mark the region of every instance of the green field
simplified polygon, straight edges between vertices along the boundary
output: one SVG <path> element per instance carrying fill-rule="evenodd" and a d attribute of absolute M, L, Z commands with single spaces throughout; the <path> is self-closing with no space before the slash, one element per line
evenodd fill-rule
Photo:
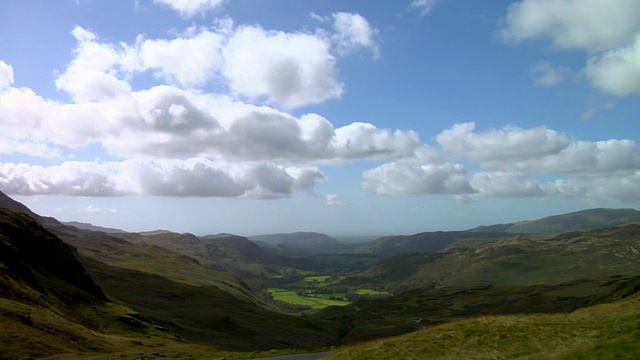
<path fill-rule="evenodd" d="M 370 289 L 358 289 L 356 292 L 356 294 L 360 295 L 373 296 L 377 296 L 388 295 L 388 293 L 387 292 L 383 292 Z"/>
<path fill-rule="evenodd" d="M 294 291 L 280 288 L 269 288 L 268 292 L 273 296 L 274 300 L 281 301 L 295 305 L 308 306 L 314 309 L 321 309 L 330 306 L 342 306 L 349 305 L 351 302 L 343 300 L 332 300 L 326 295 L 316 297 L 300 296 Z"/>

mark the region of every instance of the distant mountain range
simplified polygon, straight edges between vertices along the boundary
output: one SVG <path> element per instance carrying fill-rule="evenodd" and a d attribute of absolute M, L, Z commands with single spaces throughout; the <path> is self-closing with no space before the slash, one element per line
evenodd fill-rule
<path fill-rule="evenodd" d="M 482 226 L 469 230 L 475 232 L 498 232 L 512 234 L 556 233 L 580 230 L 586 230 L 618 226 L 633 222 L 640 221 L 640 211 L 633 209 L 617 209 L 597 208 L 557 215 L 550 216 L 535 220 L 522 221 L 513 223 L 486 226 Z"/>
<path fill-rule="evenodd" d="M 67 222 L 63 222 L 63 224 L 75 227 L 82 230 L 86 230 L 100 232 L 108 233 L 109 234 L 126 233 L 126 231 L 118 229 L 106 227 L 97 226 L 92 224 L 74 221 Z"/>
<path fill-rule="evenodd" d="M 622 226 L 546 235 L 512 235 L 490 239 L 462 239 L 437 252 L 406 252 L 387 258 L 368 270 L 345 279 L 345 282 L 355 285 L 380 289 L 395 293 L 421 288 L 455 286 L 498 285 L 541 284 L 556 284 L 582 278 L 594 279 L 617 275 L 640 275 L 640 223 L 633 222 Z"/>
<path fill-rule="evenodd" d="M 339 252 L 350 247 L 340 242 L 334 238 L 325 234 L 314 232 L 296 232 L 294 233 L 286 233 L 262 235 L 249 237 L 250 240 L 257 242 L 275 246 L 282 250 L 286 250 L 294 252 L 311 253 L 322 253 Z"/>

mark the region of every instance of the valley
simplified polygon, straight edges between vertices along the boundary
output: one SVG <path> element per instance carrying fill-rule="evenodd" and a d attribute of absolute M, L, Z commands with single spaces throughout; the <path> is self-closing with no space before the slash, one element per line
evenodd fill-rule
<path fill-rule="evenodd" d="M 590 351 L 615 354 L 628 350 L 628 343 L 639 336 L 634 324 L 640 287 L 640 212 L 632 209 L 595 209 L 513 224 L 490 225 L 464 231 L 430 232 L 348 242 L 317 233 L 274 234 L 249 238 L 233 234 L 199 235 L 166 231 L 135 233 L 78 223 L 64 223 L 34 213 L 0 192 L 0 319 L 2 326 L 0 348 L 4 358 L 151 358 L 257 358 L 296 353 L 330 352 L 327 359 L 380 359 L 412 349 L 438 358 L 528 357 L 548 351 L 563 359 Z"/>

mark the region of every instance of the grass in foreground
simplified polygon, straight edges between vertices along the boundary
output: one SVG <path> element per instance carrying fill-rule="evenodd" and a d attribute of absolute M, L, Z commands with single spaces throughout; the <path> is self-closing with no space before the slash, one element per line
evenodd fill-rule
<path fill-rule="evenodd" d="M 343 348 L 336 351 L 326 360 L 416 359 L 600 359 L 640 359 L 640 349 L 637 345 L 640 341 L 640 294 L 619 302 L 586 308 L 567 314 L 522 315 L 504 316 L 488 316 L 436 326 L 405 335 Z"/>

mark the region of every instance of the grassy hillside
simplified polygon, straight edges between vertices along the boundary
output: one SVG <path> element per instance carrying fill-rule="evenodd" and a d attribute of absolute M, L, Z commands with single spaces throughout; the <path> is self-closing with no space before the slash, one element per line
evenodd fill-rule
<path fill-rule="evenodd" d="M 353 251 L 357 253 L 367 253 L 382 257 L 389 257 L 403 253 L 422 252 L 437 252 L 458 241 L 474 239 L 489 239 L 502 238 L 509 235 L 501 233 L 488 232 L 448 231 L 438 231 L 436 232 L 427 232 L 404 236 L 387 236 L 359 246 Z"/>
<path fill-rule="evenodd" d="M 460 241 L 437 253 L 420 253 L 404 254 L 384 260 L 373 268 L 344 280 L 345 285 L 367 287 L 396 293 L 416 288 L 448 286 L 505 285 L 555 284 L 578 279 L 593 279 L 615 275 L 631 275 L 640 274 L 640 246 L 638 242 L 640 235 L 640 224 L 630 224 L 625 226 L 579 232 L 572 232 L 544 238 L 524 236 L 518 236 L 490 241 Z"/>
<path fill-rule="evenodd" d="M 193 258 L 206 267 L 239 276 L 245 279 L 252 278 L 260 274 L 270 275 L 277 274 L 279 267 L 274 265 L 280 263 L 281 259 L 266 253 L 262 248 L 246 238 L 238 236 L 225 234 L 226 235 L 200 237 L 187 233 L 182 234 L 170 232 L 153 232 L 140 234 L 134 233 L 117 234 L 117 236 L 132 243 L 140 245 L 155 246 Z"/>
<path fill-rule="evenodd" d="M 482 226 L 472 230 L 475 231 L 495 231 L 513 234 L 559 233 L 564 232 L 582 230 L 587 230 L 619 226 L 629 223 L 640 221 L 640 211 L 633 209 L 616 209 L 598 208 L 551 216 L 535 220 L 523 221 L 515 223 L 486 226 Z"/>
<path fill-rule="evenodd" d="M 117 302 L 132 308 L 147 317 L 178 334 L 189 341 L 214 345 L 227 350 L 249 351 L 282 348 L 317 348 L 334 345 L 337 340 L 327 335 L 325 329 L 303 318 L 281 314 L 264 308 L 248 300 L 241 300 L 215 286 L 200 286 L 176 282 L 159 275 L 111 266 L 92 259 L 86 259 L 86 266 L 99 285 Z"/>
<path fill-rule="evenodd" d="M 411 332 L 422 328 L 463 319 L 484 315 L 548 313 L 569 312 L 590 305 L 609 302 L 631 295 L 640 290 L 640 277 L 616 277 L 611 279 L 574 281 L 556 285 L 516 286 L 451 287 L 436 289 L 421 289 L 372 300 L 361 300 L 347 306 L 327 308 L 314 314 L 313 318 L 319 321 L 327 321 L 334 324 L 333 330 L 344 344 L 354 343 Z"/>
<path fill-rule="evenodd" d="M 637 295 L 619 302 L 584 308 L 568 314 L 553 314 L 490 316 L 483 316 L 427 328 L 406 335 L 339 349 L 325 359 L 329 360 L 415 359 L 557 359 L 635 359 L 640 357 L 640 349 L 637 345 L 640 341 L 640 296 Z"/>
<path fill-rule="evenodd" d="M 49 229 L 55 233 L 66 243 L 75 247 L 83 258 L 92 258 L 109 265 L 163 276 L 173 281 L 183 283 L 200 286 L 215 286 L 234 295 L 240 299 L 248 299 L 252 301 L 260 301 L 238 277 L 203 266 L 195 259 L 157 246 L 147 245 L 137 245 L 109 234 L 84 230 L 79 230 L 73 227 L 60 224 L 49 224 Z"/>
<path fill-rule="evenodd" d="M 117 352 L 124 354 L 134 351 L 138 352 L 149 346 L 183 345 L 179 339 L 165 328 L 153 323 L 133 310 L 110 302 L 77 260 L 70 249 L 56 236 L 42 227 L 26 214 L 0 207 L 0 356 L 4 359 L 14 359 L 57 355 L 77 358 L 87 354 L 107 354 Z"/>

